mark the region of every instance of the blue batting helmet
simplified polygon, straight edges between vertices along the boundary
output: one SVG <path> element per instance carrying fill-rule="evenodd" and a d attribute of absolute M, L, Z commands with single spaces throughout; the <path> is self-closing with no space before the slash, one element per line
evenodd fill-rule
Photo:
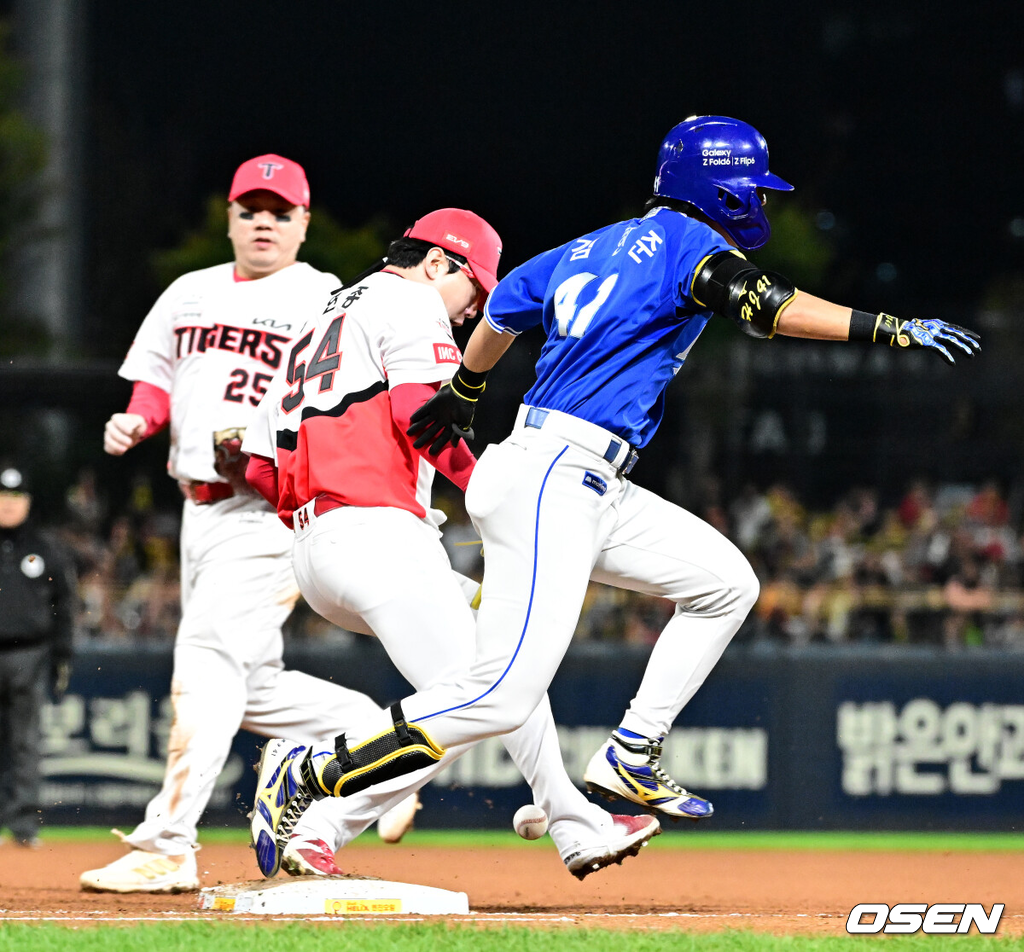
<path fill-rule="evenodd" d="M 655 195 L 684 201 L 694 206 L 710 219 L 720 225 L 739 247 L 749 250 L 761 247 L 770 237 L 770 226 L 764 213 L 758 189 L 792 190 L 793 186 L 768 170 L 768 150 L 764 137 L 748 123 L 722 116 L 703 116 L 689 118 L 672 128 L 662 142 L 659 153 L 654 188 Z"/>

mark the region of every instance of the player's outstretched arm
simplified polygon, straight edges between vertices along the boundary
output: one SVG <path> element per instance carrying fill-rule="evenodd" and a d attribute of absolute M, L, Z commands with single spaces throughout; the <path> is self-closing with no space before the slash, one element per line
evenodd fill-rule
<path fill-rule="evenodd" d="M 761 269 L 736 252 L 724 251 L 708 256 L 697 269 L 691 288 L 691 297 L 698 303 L 734 320 L 748 336 L 762 338 L 780 335 L 811 339 L 879 343 L 901 348 L 924 348 L 933 350 L 949 363 L 955 364 L 953 352 L 971 357 L 980 349 L 980 338 L 974 331 L 938 319 L 906 320 L 887 315 L 855 311 L 800 291 L 782 274 Z"/>
<path fill-rule="evenodd" d="M 954 354 L 972 357 L 981 349 L 979 335 L 969 329 L 937 319 L 901 319 L 885 314 L 872 314 L 840 306 L 803 292 L 797 292 L 792 301 L 780 314 L 776 326 L 776 333 L 786 336 L 822 340 L 845 340 L 881 344 L 901 348 L 922 348 L 934 350 L 949 364 L 955 364 Z"/>
<path fill-rule="evenodd" d="M 467 345 L 462 362 L 449 383 L 442 387 L 411 416 L 407 434 L 416 438 L 413 443 L 414 448 L 419 449 L 429 446 L 427 453 L 437 456 L 448 444 L 455 446 L 460 438 L 473 439 L 472 425 L 478 400 L 486 385 L 486 376 L 515 339 L 513 335 L 499 333 L 482 321 L 476 328 Z"/>

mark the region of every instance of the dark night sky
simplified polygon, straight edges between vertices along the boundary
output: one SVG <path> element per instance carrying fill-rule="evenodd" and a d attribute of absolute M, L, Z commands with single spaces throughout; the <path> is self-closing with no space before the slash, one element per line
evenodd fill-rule
<path fill-rule="evenodd" d="M 108 366 L 119 362 L 161 287 L 152 267 L 153 252 L 175 246 L 202 221 L 208 196 L 225 193 L 236 164 L 261 152 L 280 152 L 306 165 L 314 206 L 353 226 L 383 216 L 398 232 L 425 211 L 448 204 L 472 208 L 490 219 L 504 237 L 504 267 L 637 210 L 649 193 L 658 143 L 673 124 L 693 113 L 721 113 L 749 120 L 768 137 L 773 170 L 798 186 L 794 198 L 810 212 L 831 211 L 836 262 L 813 291 L 853 307 L 956 320 L 986 333 L 986 359 L 956 370 L 955 388 L 942 367 L 906 377 L 824 378 L 780 371 L 745 404 L 709 410 L 723 428 L 706 463 L 729 478 L 798 479 L 800 491 L 821 502 L 865 477 L 895 493 L 925 459 L 937 479 L 975 479 L 995 472 L 1013 481 L 1020 472 L 1019 356 L 1024 349 L 1024 321 L 978 314 L 987 287 L 1004 275 L 1024 272 L 1024 3 L 917 3 L 677 2 L 364 5 L 334 2 L 72 0 L 86 13 L 82 25 L 82 328 L 75 358 L 111 386 L 85 400 L 71 377 L 60 399 L 83 415 L 71 451 L 115 487 L 131 475 L 118 461 L 96 458 L 102 418 L 128 398 Z M 700 483 L 690 471 L 689 399 L 703 407 L 701 383 L 720 375 L 732 328 L 722 327 L 717 353 L 710 329 L 683 385 L 672 389 L 674 426 L 663 428 L 639 478 L 656 490 Z M 772 469 L 738 450 L 755 411 L 773 407 L 799 435 L 805 403 L 828 412 L 834 448 L 855 447 L 827 463 L 790 453 Z M 533 372 L 529 340 L 497 368 L 495 391 L 509 406 L 489 408 L 479 444 L 499 437 Z M 897 404 L 908 436 L 852 442 L 847 425 L 882 418 Z M 155 444 L 139 451 L 136 467 L 159 471 L 165 447 Z M 7 15 L 37 0 L 0 0 L 0 13 Z M 893 263 L 896 279 L 879 280 L 877 267 Z M 800 358 L 802 342 L 789 342 L 786 353 Z M 4 430 L 16 444 L 21 419 Z"/>
<path fill-rule="evenodd" d="M 157 290 L 146 270 L 151 249 L 175 244 L 201 217 L 204 196 L 225 189 L 236 163 L 260 152 L 279 151 L 305 164 L 314 200 L 349 225 L 382 213 L 401 227 L 429 208 L 451 204 L 470 207 L 491 219 L 505 239 L 505 266 L 630 212 L 647 196 L 660 137 L 676 122 L 692 113 L 723 113 L 748 119 L 768 137 L 773 169 L 796 185 L 804 202 L 836 213 L 840 250 L 860 297 L 842 302 L 871 309 L 916 300 L 971 305 L 990 276 L 1020 266 L 1024 241 L 1009 238 L 1009 221 L 1024 216 L 1024 194 L 1018 185 L 1024 145 L 1024 3 L 966 8 L 960 4 L 849 6 L 739 2 L 712 6 L 687 3 L 358 4 L 219 0 L 202 5 L 95 0 L 89 13 L 87 176 L 89 334 L 113 318 L 134 328 Z M 870 277 L 881 261 L 895 262 L 901 279 L 887 288 L 873 287 Z"/>

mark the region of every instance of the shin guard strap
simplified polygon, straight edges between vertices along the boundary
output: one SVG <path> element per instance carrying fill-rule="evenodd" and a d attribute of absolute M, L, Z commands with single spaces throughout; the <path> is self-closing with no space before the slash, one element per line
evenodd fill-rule
<path fill-rule="evenodd" d="M 335 738 L 335 754 L 339 765 L 343 771 L 350 769 L 352 765 L 352 759 L 347 746 L 346 736 L 343 732 Z"/>
<path fill-rule="evenodd" d="M 312 748 L 310 748 L 302 760 L 299 769 L 300 776 L 304 785 L 313 799 L 318 800 L 322 799 L 331 792 L 324 789 L 323 785 L 319 782 L 312 764 Z"/>
<path fill-rule="evenodd" d="M 410 746 L 413 742 L 401 705 L 401 701 L 393 703 L 390 710 L 399 745 L 403 747 Z"/>

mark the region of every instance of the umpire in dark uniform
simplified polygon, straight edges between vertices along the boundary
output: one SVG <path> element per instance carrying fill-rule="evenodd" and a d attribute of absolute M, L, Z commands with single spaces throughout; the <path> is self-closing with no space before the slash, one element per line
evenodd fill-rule
<path fill-rule="evenodd" d="M 8 749 L 0 758 L 0 827 L 7 827 L 19 844 L 33 848 L 39 845 L 41 771 L 41 710 L 48 692 L 57 701 L 64 695 L 70 673 L 75 593 L 69 562 L 28 520 L 32 500 L 27 477 L 21 467 L 0 465 L 0 743 Z"/>

